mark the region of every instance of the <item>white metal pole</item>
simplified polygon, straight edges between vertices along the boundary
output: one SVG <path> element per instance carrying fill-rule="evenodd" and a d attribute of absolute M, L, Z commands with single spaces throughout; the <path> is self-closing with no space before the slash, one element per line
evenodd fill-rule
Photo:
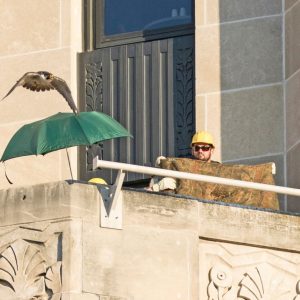
<path fill-rule="evenodd" d="M 137 165 L 115 162 L 107 161 L 98 159 L 94 167 L 102 168 L 117 169 L 121 169 L 125 171 L 160 176 L 184 179 L 214 183 L 244 188 L 257 189 L 255 190 L 267 191 L 284 194 L 296 196 L 300 196 L 300 189 L 298 189 L 280 186 L 266 184 L 239 180 L 225 178 L 198 174 L 170 170 L 151 167 L 146 167 Z"/>

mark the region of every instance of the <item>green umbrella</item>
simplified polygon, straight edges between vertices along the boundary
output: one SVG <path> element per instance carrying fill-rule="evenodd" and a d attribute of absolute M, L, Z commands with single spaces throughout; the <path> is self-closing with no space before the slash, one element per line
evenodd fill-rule
<path fill-rule="evenodd" d="M 79 145 L 91 145 L 97 142 L 115 138 L 126 137 L 132 137 L 130 133 L 118 122 L 106 114 L 99 112 L 92 111 L 90 112 L 82 112 L 77 115 L 72 113 L 59 113 L 44 119 L 23 126 L 16 132 L 9 142 L 4 152 L 0 161 L 5 161 L 13 158 L 32 155 L 46 154 L 53 151 Z"/>

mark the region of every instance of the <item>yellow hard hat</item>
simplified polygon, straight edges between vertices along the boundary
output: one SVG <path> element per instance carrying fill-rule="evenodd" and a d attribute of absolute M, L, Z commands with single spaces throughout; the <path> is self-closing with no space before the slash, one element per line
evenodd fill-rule
<path fill-rule="evenodd" d="M 200 131 L 195 133 L 192 139 L 192 146 L 195 143 L 204 143 L 212 145 L 212 147 L 214 147 L 214 143 L 213 138 L 211 134 L 205 131 Z"/>
<path fill-rule="evenodd" d="M 91 178 L 88 182 L 90 183 L 103 184 L 107 185 L 107 183 L 104 179 L 100 178 Z"/>

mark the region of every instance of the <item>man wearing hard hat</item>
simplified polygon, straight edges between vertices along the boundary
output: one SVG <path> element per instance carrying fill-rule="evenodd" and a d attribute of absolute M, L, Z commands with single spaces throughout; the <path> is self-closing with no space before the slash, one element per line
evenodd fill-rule
<path fill-rule="evenodd" d="M 214 162 L 211 158 L 213 154 L 215 148 L 213 138 L 211 134 L 205 131 L 199 131 L 193 135 L 191 144 L 192 150 L 191 154 L 193 159 L 200 160 L 209 163 Z M 176 180 L 170 177 L 166 177 L 158 181 L 157 178 L 153 178 L 150 183 L 148 190 L 157 191 L 174 191 L 176 188 Z M 160 165 L 160 160 L 166 157 L 161 156 L 156 159 L 156 166 Z"/>
<path fill-rule="evenodd" d="M 212 161 L 211 158 L 213 154 L 215 146 L 214 145 L 213 139 L 211 134 L 205 131 L 201 131 L 195 133 L 192 139 L 191 145 L 192 149 L 192 154 L 193 158 L 201 160 L 201 161 L 210 162 Z"/>

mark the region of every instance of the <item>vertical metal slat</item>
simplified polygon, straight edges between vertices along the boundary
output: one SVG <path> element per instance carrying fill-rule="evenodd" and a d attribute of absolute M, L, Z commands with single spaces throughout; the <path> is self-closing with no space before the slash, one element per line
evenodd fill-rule
<path fill-rule="evenodd" d="M 194 131 L 194 48 L 193 35 L 154 41 L 150 41 L 110 47 L 82 54 L 79 58 L 80 66 L 80 81 L 85 81 L 79 86 L 86 86 L 86 90 L 80 89 L 81 98 L 85 100 L 85 104 L 80 106 L 89 109 L 87 101 L 92 97 L 96 104 L 91 106 L 110 115 L 126 127 L 133 134 L 134 139 L 126 138 L 103 142 L 103 160 L 117 161 L 149 166 L 153 165 L 158 155 L 173 156 L 188 156 L 190 138 Z M 104 177 L 108 181 L 113 182 L 116 174 L 108 170 L 92 171 L 86 170 L 86 153 L 80 148 L 80 178 L 87 178 L 95 175 Z M 92 77 L 100 72 L 102 77 L 101 85 L 97 87 L 90 86 L 87 69 L 92 70 Z M 131 174 L 127 176 L 127 180 L 143 178 L 142 174 Z"/>

